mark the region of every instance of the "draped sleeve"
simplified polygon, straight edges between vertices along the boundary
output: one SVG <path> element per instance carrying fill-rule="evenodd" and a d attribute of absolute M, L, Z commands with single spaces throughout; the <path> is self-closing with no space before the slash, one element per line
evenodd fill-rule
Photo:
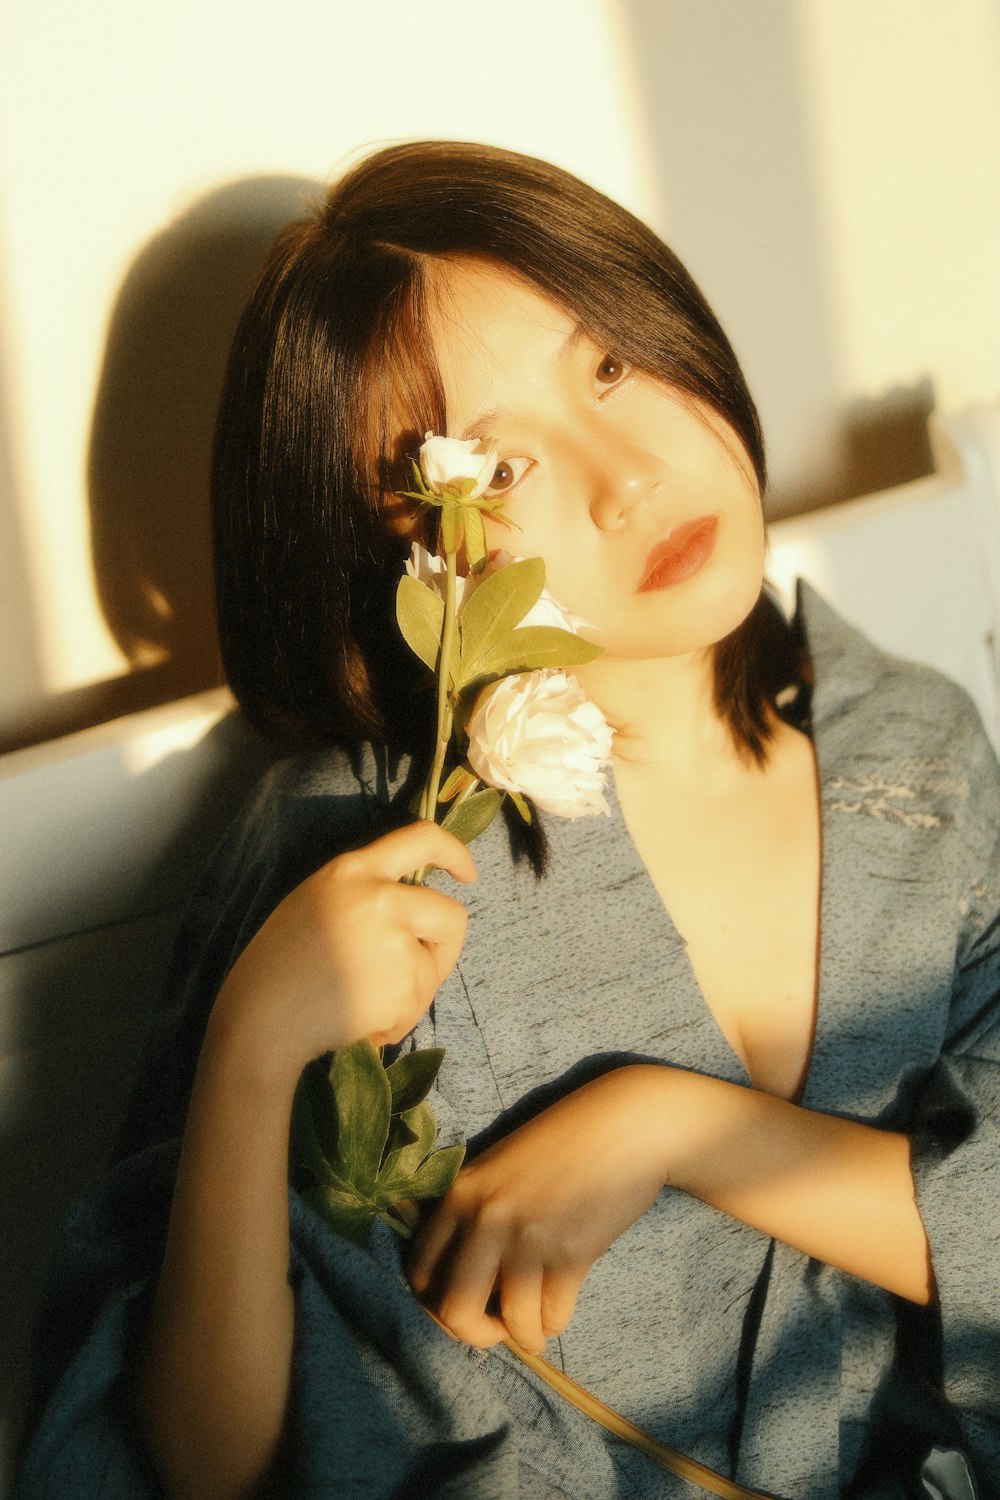
<path fill-rule="evenodd" d="M 930 1244 L 941 1318 L 946 1396 L 959 1419 L 966 1442 L 987 1475 L 1000 1445 L 1000 774 L 994 752 L 970 706 L 964 722 L 954 724 L 954 739 L 965 739 L 969 786 L 965 803 L 969 811 L 963 842 L 967 858 L 965 881 L 960 888 L 953 986 L 939 1061 L 914 1089 L 911 1110 L 912 1162 L 918 1202 Z"/>
<path fill-rule="evenodd" d="M 312 871 L 344 849 L 369 841 L 405 816 L 405 796 L 372 752 L 361 767 L 331 756 L 286 763 L 273 770 L 212 861 L 192 898 L 140 1069 L 117 1161 L 69 1212 L 58 1244 L 36 1333 L 37 1389 L 15 1480 L 15 1500 L 161 1500 L 161 1488 L 143 1443 L 134 1388 L 144 1329 L 164 1245 L 185 1114 L 204 1029 L 215 995 L 232 962 L 280 899 Z M 364 1248 L 336 1236 L 294 1192 L 290 1193 L 291 1277 L 296 1303 L 292 1404 L 282 1491 L 307 1500 L 337 1493 L 372 1497 L 553 1497 L 570 1493 L 610 1500 L 618 1493 L 613 1463 L 597 1429 L 510 1364 L 502 1378 L 484 1374 L 482 1355 L 450 1340 L 420 1308 L 404 1279 L 396 1236 L 377 1224 Z"/>

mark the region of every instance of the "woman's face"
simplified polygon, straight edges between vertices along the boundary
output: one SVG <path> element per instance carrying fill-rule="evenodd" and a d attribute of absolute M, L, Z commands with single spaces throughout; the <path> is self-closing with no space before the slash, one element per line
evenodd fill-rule
<path fill-rule="evenodd" d="M 594 635 L 609 656 L 639 658 L 677 655 L 714 644 L 741 623 L 759 596 L 763 573 L 764 543 L 760 498 L 752 466 L 732 429 L 712 409 L 623 364 L 584 335 L 568 314 L 511 273 L 483 262 L 456 259 L 438 265 L 430 324 L 445 393 L 449 436 L 492 439 L 500 459 L 490 494 L 501 495 L 518 531 L 487 521 L 489 546 L 545 560 L 548 589 L 562 604 L 598 628 Z"/>

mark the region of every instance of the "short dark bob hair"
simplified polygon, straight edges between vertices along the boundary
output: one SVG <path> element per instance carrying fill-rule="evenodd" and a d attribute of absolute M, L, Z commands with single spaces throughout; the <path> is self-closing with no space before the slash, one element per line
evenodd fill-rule
<path fill-rule="evenodd" d="M 227 678 L 250 720 L 278 739 L 352 746 L 371 738 L 424 758 L 430 751 L 430 692 L 394 625 L 393 596 L 408 545 L 386 521 L 384 499 L 399 483 L 402 459 L 428 430 L 447 431 L 447 413 L 426 327 L 427 294 L 435 257 L 480 256 L 515 273 L 569 312 L 603 348 L 714 409 L 739 436 L 763 494 L 766 464 L 758 417 L 732 348 L 703 297 L 675 255 L 633 215 L 563 170 L 508 150 L 463 143 L 422 141 L 383 148 L 349 171 L 311 218 L 291 225 L 279 238 L 237 330 L 224 387 L 216 440 L 213 493 L 220 636 Z M 787 633 L 764 595 L 745 622 L 715 649 L 716 703 L 742 751 L 763 760 L 775 694 L 789 680 Z"/>

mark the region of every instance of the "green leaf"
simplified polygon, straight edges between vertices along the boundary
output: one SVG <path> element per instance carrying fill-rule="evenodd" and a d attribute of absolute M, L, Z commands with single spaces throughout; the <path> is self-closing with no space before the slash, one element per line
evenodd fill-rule
<path fill-rule="evenodd" d="M 329 1078 L 329 1060 L 318 1058 L 308 1064 L 301 1074 L 293 1103 L 293 1126 L 297 1118 L 312 1132 L 318 1146 L 329 1162 L 336 1158 L 338 1128 L 335 1102 Z"/>
<path fill-rule="evenodd" d="M 336 1051 L 330 1066 L 330 1081 L 336 1098 L 339 1128 L 337 1147 L 339 1160 L 334 1165 L 342 1170 L 353 1188 L 366 1197 L 373 1188 L 389 1132 L 391 1101 L 391 1088 L 378 1053 L 366 1038 L 350 1046 Z"/>
<path fill-rule="evenodd" d="M 484 579 L 465 604 L 460 621 L 461 639 L 461 662 L 458 678 L 459 686 L 475 677 L 478 662 L 493 646 L 510 635 L 538 601 L 544 588 L 545 566 L 541 558 L 532 558 L 513 563 Z"/>
<path fill-rule="evenodd" d="M 349 1185 L 330 1163 L 337 1160 L 337 1127 L 336 1108 L 325 1065 L 318 1061 L 308 1065 L 301 1077 L 295 1093 L 292 1112 L 292 1141 L 295 1152 L 316 1181 L 329 1187 L 347 1190 Z"/>
<path fill-rule="evenodd" d="M 438 803 L 442 804 L 454 799 L 458 795 L 478 780 L 475 774 L 467 767 L 463 765 L 458 765 L 452 770 L 438 794 Z"/>
<path fill-rule="evenodd" d="M 465 1154 L 465 1148 L 460 1145 L 441 1149 L 429 1156 L 411 1180 L 406 1195 L 416 1200 L 441 1197 L 447 1192 L 458 1174 Z"/>
<path fill-rule="evenodd" d="M 385 1070 L 391 1089 L 391 1110 L 393 1115 L 401 1114 L 411 1109 L 426 1098 L 440 1069 L 445 1053 L 442 1048 L 423 1048 L 402 1055 Z"/>
<path fill-rule="evenodd" d="M 461 545 L 464 534 L 464 526 L 463 507 L 458 503 L 453 501 L 443 504 L 441 515 L 441 540 L 443 553 L 449 554 L 457 552 Z"/>
<path fill-rule="evenodd" d="M 582 637 L 556 627 L 538 626 L 513 630 L 480 657 L 476 665 L 476 679 L 496 678 L 519 672 L 570 667 L 588 662 L 602 654 L 603 648 L 586 641 Z M 470 684 L 463 672 L 463 688 Z"/>
<path fill-rule="evenodd" d="M 515 806 L 520 816 L 525 823 L 530 825 L 532 821 L 532 814 L 531 809 L 525 798 L 521 794 L 507 790 L 507 795 Z"/>
<path fill-rule="evenodd" d="M 453 805 L 444 820 L 442 826 L 465 844 L 469 844 L 489 826 L 502 806 L 503 794 L 494 788 L 487 788 Z"/>
<path fill-rule="evenodd" d="M 466 506 L 464 515 L 466 559 L 470 570 L 477 570 L 487 558 L 487 547 L 482 512 L 474 507 Z"/>
<path fill-rule="evenodd" d="M 408 1240 L 413 1237 L 414 1229 L 403 1217 L 399 1205 L 398 1199 L 376 1215 L 380 1220 L 385 1223 L 400 1237 Z"/>
<path fill-rule="evenodd" d="M 401 632 L 411 649 L 432 671 L 436 670 L 439 657 L 444 616 L 444 603 L 437 591 L 407 573 L 400 578 L 396 596 L 396 615 Z"/>
<path fill-rule="evenodd" d="M 359 1243 L 364 1240 L 368 1227 L 378 1212 L 376 1205 L 360 1199 L 355 1194 L 339 1192 L 318 1185 L 308 1189 L 303 1196 L 336 1231 Z"/>
<path fill-rule="evenodd" d="M 415 484 L 418 494 L 412 498 L 417 498 L 429 496 L 432 494 L 427 485 L 421 468 L 418 462 L 410 457 L 409 462 L 414 484 Z"/>
<path fill-rule="evenodd" d="M 379 1052 L 365 1039 L 334 1054 L 328 1068 L 322 1060 L 304 1070 L 293 1106 L 293 1132 L 313 1181 L 303 1195 L 335 1230 L 362 1244 L 372 1219 L 381 1218 L 405 1238 L 412 1234 L 416 1215 L 414 1200 L 441 1197 L 455 1178 L 464 1156 L 464 1146 L 433 1150 L 437 1129 L 434 1113 L 425 1099 L 444 1057 L 442 1048 L 411 1052 L 385 1070 Z"/>
<path fill-rule="evenodd" d="M 407 1122 L 407 1116 L 397 1115 L 392 1118 L 389 1135 L 383 1158 L 383 1165 L 391 1153 L 396 1152 L 413 1143 L 418 1138 L 416 1133 Z"/>
<path fill-rule="evenodd" d="M 431 1152 L 436 1136 L 436 1122 L 430 1106 L 424 1101 L 408 1112 L 404 1118 L 407 1129 L 412 1139 L 387 1155 L 377 1183 L 377 1194 L 385 1199 L 409 1196 L 409 1187 L 411 1179 Z"/>

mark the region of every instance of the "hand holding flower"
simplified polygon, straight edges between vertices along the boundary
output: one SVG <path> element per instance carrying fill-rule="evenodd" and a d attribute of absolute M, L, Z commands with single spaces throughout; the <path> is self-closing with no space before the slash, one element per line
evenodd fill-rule
<path fill-rule="evenodd" d="M 484 830 L 509 795 L 523 818 L 530 822 L 529 796 L 547 810 L 572 818 L 608 809 L 602 793 L 612 734 L 600 713 L 564 669 L 600 652 L 575 632 L 576 622 L 544 590 L 544 564 L 538 559 L 512 560 L 505 554 L 488 567 L 482 512 L 498 513 L 503 501 L 485 496 L 496 465 L 496 452 L 488 445 L 427 435 L 410 497 L 439 511 L 439 556 L 415 545 L 397 593 L 397 619 L 405 640 L 436 677 L 437 721 L 433 758 L 417 811 L 467 844 Z M 380 1066 L 360 1046 L 342 1069 L 336 1058 L 327 1075 L 299 1088 L 294 1133 L 297 1152 L 313 1179 L 321 1209 L 344 1232 L 354 1232 L 381 1210 L 372 1172 L 352 1173 L 314 1148 L 320 1139 L 336 1140 L 341 1109 L 337 1089 L 354 1098 L 353 1077 L 369 1077 L 372 1102 L 384 1096 L 389 1083 L 376 1077 Z M 358 932 L 388 965 L 385 981 L 374 986 L 386 1015 L 341 1039 L 318 1039 L 316 1051 L 352 1045 L 358 1036 L 381 1042 L 401 1040 L 419 1018 L 461 946 L 432 931 L 404 927 L 402 907 L 394 927 L 376 932 L 359 904 L 353 929 L 345 935 L 347 954 Z M 363 1155 L 378 1177 L 380 1154 L 387 1145 L 381 1110 L 373 1107 L 358 1128 L 368 1141 Z M 368 888 L 359 865 L 378 845 L 347 858 L 349 870 Z M 421 919 L 445 921 L 446 911 L 427 902 Z M 422 885 L 425 866 L 405 877 L 411 889 Z M 382 916 L 393 910 L 393 895 L 381 889 Z M 410 1001 L 388 1006 L 403 984 Z M 350 999 L 341 1006 L 342 1019 L 354 1014 Z M 466 570 L 459 573 L 459 551 L 464 551 Z M 346 985 L 347 996 L 365 987 Z M 458 757 L 447 775 L 448 756 Z"/>
<path fill-rule="evenodd" d="M 271 1073 L 294 1080 L 311 1058 L 368 1037 L 375 1045 L 400 1039 L 415 1025 L 458 958 L 465 932 L 466 914 L 463 904 L 445 893 L 406 884 L 403 878 L 417 866 L 433 863 L 464 883 L 477 878 L 469 850 L 437 825 L 421 822 L 388 833 L 366 847 L 338 856 L 300 884 L 278 905 L 233 966 L 215 1005 L 211 1024 L 240 1039 L 241 1051 L 266 1060 Z"/>

